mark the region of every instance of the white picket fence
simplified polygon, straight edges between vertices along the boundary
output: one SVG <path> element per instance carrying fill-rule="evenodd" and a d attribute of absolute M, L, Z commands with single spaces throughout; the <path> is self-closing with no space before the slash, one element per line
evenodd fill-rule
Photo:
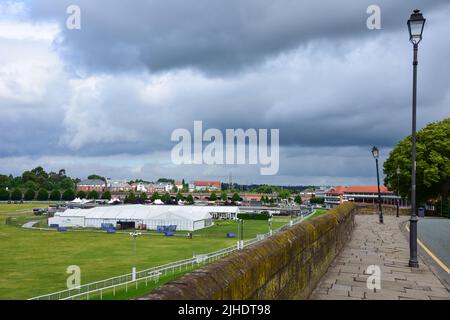
<path fill-rule="evenodd" d="M 193 258 L 178 261 L 147 269 L 134 273 L 130 273 L 95 282 L 90 283 L 77 287 L 31 298 L 30 300 L 57 300 L 88 299 L 93 296 L 97 298 L 103 299 L 103 294 L 107 291 L 112 292 L 115 297 L 117 287 L 121 287 L 125 286 L 125 290 L 127 293 L 129 285 L 138 288 L 139 283 L 144 283 L 147 287 L 148 281 L 153 281 L 158 282 L 161 276 L 166 276 L 178 272 L 187 271 L 188 269 L 192 270 L 201 266 L 218 260 L 229 254 L 259 242 L 281 231 L 289 226 L 302 221 L 307 217 L 303 215 L 293 220 L 287 224 L 271 232 L 259 235 L 255 238 L 243 241 L 238 241 L 237 245 L 229 247 L 207 254 L 194 256 Z"/>

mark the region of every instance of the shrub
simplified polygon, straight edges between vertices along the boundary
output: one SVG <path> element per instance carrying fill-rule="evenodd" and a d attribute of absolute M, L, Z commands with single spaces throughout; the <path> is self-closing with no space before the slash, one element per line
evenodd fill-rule
<path fill-rule="evenodd" d="M 62 196 L 62 199 L 66 201 L 71 201 L 75 199 L 75 191 L 72 189 L 68 189 L 66 190 L 65 190 Z"/>
<path fill-rule="evenodd" d="M 61 194 L 59 190 L 58 189 L 54 189 L 50 194 L 50 200 L 56 201 L 60 201 L 61 199 Z"/>
<path fill-rule="evenodd" d="M 5 201 L 10 199 L 10 192 L 8 190 L 4 189 L 0 189 L 0 200 L 1 200 Z"/>
<path fill-rule="evenodd" d="M 11 200 L 17 201 L 22 200 L 22 191 L 20 189 L 16 188 L 12 191 L 11 196 Z"/>
<path fill-rule="evenodd" d="M 30 188 L 25 192 L 24 197 L 24 199 L 28 201 L 33 200 L 35 197 L 36 193 L 34 189 Z"/>
<path fill-rule="evenodd" d="M 267 212 L 262 212 L 260 213 L 241 213 L 237 215 L 237 218 L 245 220 L 267 220 L 270 218 L 270 214 Z"/>
<path fill-rule="evenodd" d="M 112 198 L 110 191 L 107 191 L 103 193 L 101 198 L 107 200 L 111 200 L 111 196 Z"/>
<path fill-rule="evenodd" d="M 37 200 L 43 201 L 47 201 L 49 197 L 48 191 L 42 188 L 38 191 Z"/>
<path fill-rule="evenodd" d="M 89 192 L 87 196 L 88 199 L 98 199 L 99 197 L 99 193 L 97 191 L 93 190 Z"/>

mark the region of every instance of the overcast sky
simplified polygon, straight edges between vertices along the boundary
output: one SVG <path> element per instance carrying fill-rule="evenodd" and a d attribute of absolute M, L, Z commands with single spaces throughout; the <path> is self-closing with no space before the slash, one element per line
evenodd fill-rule
<path fill-rule="evenodd" d="M 119 179 L 155 179 L 160 177 L 227 180 L 231 172 L 235 181 L 243 183 L 300 184 L 372 184 L 376 183 L 374 162 L 370 152 L 373 145 L 380 146 L 383 161 L 395 145 L 411 131 L 412 46 L 409 42 L 406 22 L 413 8 L 422 9 L 427 21 L 419 53 L 419 90 L 418 127 L 450 116 L 450 43 L 448 39 L 450 8 L 448 0 L 399 1 L 387 0 L 309 0 L 141 0 L 137 1 L 81 0 L 57 0 L 4 1 L 0 0 L 0 174 L 16 174 L 39 165 L 50 171 L 64 168 L 70 176 L 83 178 L 92 173 Z M 193 120 L 202 120 L 204 128 L 280 129 L 280 169 L 276 176 L 261 176 L 258 165 L 174 165 L 169 154 L 175 143 L 170 140 L 171 132 L 180 127 L 193 132 Z M 70 30 L 66 28 L 67 6 L 77 4 L 81 9 L 81 30 Z M 370 30 L 366 27 L 367 9 L 372 3 L 381 7 L 381 30 Z"/>

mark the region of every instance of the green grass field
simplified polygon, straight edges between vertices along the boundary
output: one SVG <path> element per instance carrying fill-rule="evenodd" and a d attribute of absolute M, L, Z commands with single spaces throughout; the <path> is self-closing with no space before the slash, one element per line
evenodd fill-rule
<path fill-rule="evenodd" d="M 328 210 L 324 209 L 315 209 L 315 212 L 309 216 L 308 215 L 307 219 L 311 219 L 311 218 L 319 216 L 323 214 L 327 213 Z"/>
<path fill-rule="evenodd" d="M 13 213 L 28 212 L 32 210 L 34 208 L 47 208 L 48 204 L 29 203 L 19 204 L 14 204 L 0 203 L 0 214 L 5 213 L 9 213 L 9 214 Z"/>
<path fill-rule="evenodd" d="M 27 221 L 45 219 L 45 217 L 37 217 L 32 214 L 32 208 L 44 206 L 33 204 L 0 204 L 0 269 L 2 273 L 0 280 L 0 299 L 25 299 L 44 294 L 66 289 L 67 267 L 71 265 L 78 265 L 81 269 L 81 283 L 84 284 L 131 272 L 133 261 L 133 242 L 129 234 L 113 234 L 71 231 L 67 232 L 45 231 L 24 229 L 19 226 Z M 232 232 L 237 233 L 237 223 L 232 221 L 217 221 L 215 226 L 195 232 L 192 240 L 182 236 L 167 237 L 159 235 L 144 235 L 137 239 L 137 269 L 140 270 L 187 258 L 191 258 L 193 254 L 200 254 L 212 252 L 236 244 L 236 239 L 226 238 L 226 232 Z M 268 221 L 246 220 L 244 224 L 244 239 L 254 238 L 257 234 L 268 232 Z M 274 229 L 286 224 L 287 220 L 272 223 Z M 14 225 L 5 225 L 6 217 L 13 217 Z M 170 279 L 161 279 L 164 283 Z M 129 294 L 121 297 L 129 297 Z"/>

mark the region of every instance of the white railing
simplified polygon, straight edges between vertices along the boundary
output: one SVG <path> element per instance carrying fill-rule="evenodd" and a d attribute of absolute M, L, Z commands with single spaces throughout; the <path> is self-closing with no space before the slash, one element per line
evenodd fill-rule
<path fill-rule="evenodd" d="M 289 223 L 277 229 L 264 234 L 260 234 L 255 238 L 243 241 L 241 245 L 233 246 L 228 247 L 208 254 L 195 256 L 191 258 L 162 265 L 143 270 L 135 273 L 130 273 L 83 285 L 77 287 L 31 298 L 30 300 L 63 300 L 78 299 L 84 297 L 89 300 L 90 296 L 95 295 L 103 300 L 103 295 L 105 291 L 112 290 L 115 297 L 117 287 L 125 287 L 126 293 L 128 290 L 128 286 L 133 284 L 138 288 L 139 281 L 145 281 L 146 286 L 149 280 L 158 282 L 161 276 L 166 276 L 177 272 L 187 271 L 188 269 L 192 270 L 202 265 L 218 260 L 231 253 L 259 242 L 281 231 L 287 227 L 303 221 L 307 216 L 302 215 Z"/>

